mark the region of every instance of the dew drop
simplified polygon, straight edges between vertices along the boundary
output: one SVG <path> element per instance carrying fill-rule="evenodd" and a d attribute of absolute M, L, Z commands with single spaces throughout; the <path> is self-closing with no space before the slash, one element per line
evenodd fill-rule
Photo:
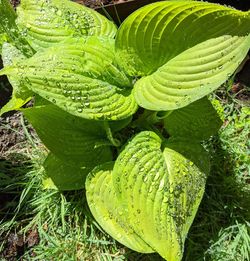
<path fill-rule="evenodd" d="M 161 173 L 157 172 L 154 178 L 154 181 L 157 181 L 160 175 L 160 174 Z"/>
<path fill-rule="evenodd" d="M 119 239 L 123 236 L 120 234 L 121 233 L 117 234 L 117 238 Z"/>
<path fill-rule="evenodd" d="M 88 101 L 87 100 L 84 104 L 85 107 L 89 107 L 90 106 L 90 102 Z"/>
<path fill-rule="evenodd" d="M 55 13 L 59 16 L 62 16 L 62 12 L 63 11 L 59 10 Z"/>
<path fill-rule="evenodd" d="M 163 178 L 160 182 L 159 189 L 160 192 L 164 187 L 164 180 Z"/>

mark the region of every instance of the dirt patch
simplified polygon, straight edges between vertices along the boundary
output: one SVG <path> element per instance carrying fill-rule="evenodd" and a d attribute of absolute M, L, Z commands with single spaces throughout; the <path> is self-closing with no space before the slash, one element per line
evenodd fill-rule
<path fill-rule="evenodd" d="M 10 261 L 14 261 L 19 260 L 20 257 L 28 250 L 39 243 L 39 236 L 38 232 L 36 228 L 35 228 L 31 230 L 30 230 L 25 234 L 27 235 L 21 235 L 14 232 L 9 233 L 7 237 L 6 239 L 5 237 L 5 247 L 2 255 L 5 259 L 4 260 Z M 31 250 L 30 257 L 35 256 L 35 252 L 33 254 Z"/>
<path fill-rule="evenodd" d="M 21 123 L 21 112 L 17 112 L 13 114 L 5 117 L 0 117 L 0 157 L 3 157 L 7 151 L 13 150 L 17 146 L 21 147 L 22 145 L 26 140 L 26 138 L 23 132 L 23 127 Z"/>
<path fill-rule="evenodd" d="M 11 4 L 15 7 L 20 3 L 20 0 L 10 0 Z"/>

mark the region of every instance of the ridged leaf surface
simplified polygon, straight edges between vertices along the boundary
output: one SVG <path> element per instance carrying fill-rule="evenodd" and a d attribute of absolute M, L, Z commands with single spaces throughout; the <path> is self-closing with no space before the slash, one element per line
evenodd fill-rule
<path fill-rule="evenodd" d="M 22 62 L 18 62 L 10 67 L 6 67 L 2 72 L 27 85 L 27 87 L 44 98 L 56 104 L 56 105 L 72 114 L 88 119 L 103 120 L 118 120 L 126 118 L 133 114 L 137 109 L 137 105 L 131 92 L 131 81 L 121 70 L 115 61 L 114 52 L 114 40 L 107 38 L 103 38 L 92 37 L 85 39 L 72 39 L 66 42 L 47 49 Z"/>
<path fill-rule="evenodd" d="M 110 162 L 95 168 L 88 176 L 86 183 L 86 193 L 89 206 L 92 213 L 95 218 L 104 230 L 109 234 L 115 239 L 124 245 L 136 251 L 144 253 L 148 253 L 155 252 L 131 229 L 127 219 L 127 211 L 125 207 L 119 202 L 113 187 L 112 178 L 112 172 L 114 163 Z"/>
<path fill-rule="evenodd" d="M 144 249 L 136 249 L 128 244 L 127 237 L 130 237 L 130 231 L 125 235 L 121 232 L 120 225 L 127 231 L 131 229 L 137 235 L 151 248 L 168 261 L 176 261 L 181 260 L 186 236 L 196 213 L 204 191 L 206 176 L 209 170 L 208 159 L 207 155 L 202 147 L 198 143 L 192 142 L 188 144 L 181 140 L 168 142 L 164 142 L 153 132 L 145 131 L 135 136 L 125 147 L 116 160 L 112 173 L 112 164 L 106 168 L 100 167 L 93 171 L 92 176 L 88 177 L 86 183 L 88 203 L 93 214 L 96 219 L 103 228 L 105 230 L 116 239 L 127 246 L 140 252 L 148 252 L 148 247 L 141 245 Z M 131 242 L 134 242 L 134 233 L 131 237 Z M 191 148 L 186 153 L 187 147 Z M 120 227 L 117 227 L 117 221 Z M 110 217 L 107 213 L 111 213 Z"/>
<path fill-rule="evenodd" d="M 88 36 L 94 35 L 114 37 L 116 32 L 116 26 L 110 21 L 103 16 L 89 8 L 86 7 L 68 0 L 22 0 L 20 5 L 17 9 L 18 18 L 17 23 L 20 28 L 34 49 L 38 50 L 47 47 L 71 37 Z"/>
<path fill-rule="evenodd" d="M 134 93 L 136 100 L 140 106 L 150 110 L 171 110 L 185 106 L 194 101 L 203 97 L 217 88 L 232 75 L 246 55 L 250 46 L 250 13 L 238 11 L 227 7 L 209 3 L 189 1 L 164 1 L 145 6 L 128 17 L 119 29 L 116 41 L 117 54 L 124 68 L 132 76 L 144 76 L 136 82 Z"/>
<path fill-rule="evenodd" d="M 125 148 L 123 152 L 119 155 L 114 167 L 113 183 L 119 198 L 128 208 L 128 219 L 132 227 L 141 238 L 157 252 L 168 261 L 172 261 L 181 260 L 186 235 L 196 213 L 199 204 L 203 195 L 205 184 L 205 174 L 196 166 L 194 162 L 186 158 L 181 154 L 172 149 L 167 147 L 161 148 L 162 144 L 160 139 L 154 132 L 142 132 L 135 137 Z"/>

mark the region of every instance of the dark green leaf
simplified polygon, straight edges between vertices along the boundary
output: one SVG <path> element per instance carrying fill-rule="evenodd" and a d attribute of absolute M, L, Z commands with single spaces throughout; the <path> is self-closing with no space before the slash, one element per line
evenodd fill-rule
<path fill-rule="evenodd" d="M 87 175 L 91 170 L 91 168 L 87 168 L 83 166 L 79 166 L 74 163 L 76 162 L 66 162 L 61 160 L 51 153 L 47 156 L 47 157 L 45 161 L 43 166 L 44 166 L 47 176 L 51 179 L 53 183 L 57 188 L 59 190 L 74 190 L 83 189 L 85 186 L 85 180 Z"/>
<path fill-rule="evenodd" d="M 46 106 L 35 107 L 22 110 L 24 114 L 30 122 L 47 148 L 57 157 L 66 163 L 73 162 L 78 166 L 93 167 L 104 162 L 112 160 L 112 154 L 109 146 L 110 144 L 106 137 L 102 122 L 96 122 L 87 120 L 73 116 L 65 112 L 54 105 L 48 105 Z"/>
<path fill-rule="evenodd" d="M 207 139 L 211 136 L 217 133 L 222 124 L 223 123 L 210 101 L 205 97 L 180 109 L 175 110 L 170 113 L 164 120 L 164 125 L 166 129 L 171 136 L 178 137 L 185 137 L 191 140 L 197 140 L 199 141 Z"/>

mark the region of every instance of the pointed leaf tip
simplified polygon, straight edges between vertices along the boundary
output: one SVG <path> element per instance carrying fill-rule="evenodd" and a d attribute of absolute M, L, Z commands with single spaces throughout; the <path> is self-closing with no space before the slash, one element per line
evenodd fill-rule
<path fill-rule="evenodd" d="M 148 110 L 163 111 L 181 108 L 205 96 L 216 89 L 228 79 L 235 71 L 248 52 L 250 45 L 250 17 L 244 12 L 216 4 L 194 1 L 162 1 L 142 7 L 128 17 L 119 28 L 116 39 L 116 51 L 123 67 L 131 76 L 144 76 L 136 82 L 134 90 L 135 99 L 140 106 Z"/>

